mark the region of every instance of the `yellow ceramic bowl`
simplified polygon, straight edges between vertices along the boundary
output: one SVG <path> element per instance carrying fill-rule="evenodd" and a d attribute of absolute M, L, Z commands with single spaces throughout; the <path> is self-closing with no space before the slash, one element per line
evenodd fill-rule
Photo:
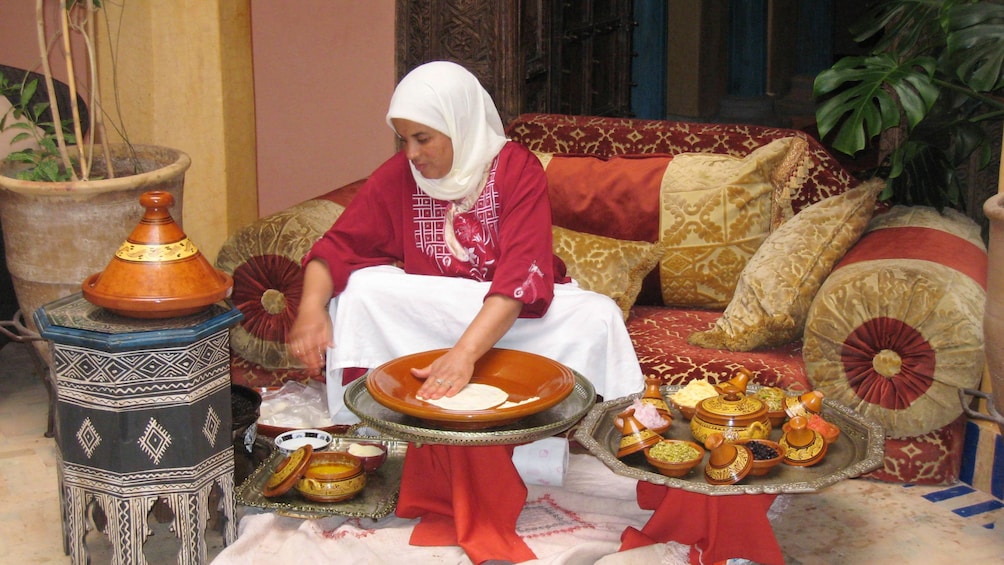
<path fill-rule="evenodd" d="M 322 502 L 338 502 L 350 499 L 362 491 L 365 486 L 367 477 L 363 470 L 362 463 L 356 456 L 343 452 L 324 452 L 313 454 L 307 467 L 304 471 L 303 477 L 296 482 L 295 487 L 303 497 L 313 501 Z"/>

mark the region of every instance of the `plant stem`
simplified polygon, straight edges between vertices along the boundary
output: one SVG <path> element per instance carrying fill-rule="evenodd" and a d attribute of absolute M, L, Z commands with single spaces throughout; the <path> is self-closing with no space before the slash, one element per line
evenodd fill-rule
<path fill-rule="evenodd" d="M 60 16 L 63 54 L 68 75 L 67 85 L 68 83 L 74 137 L 77 141 L 76 145 L 80 168 L 80 177 L 86 180 L 90 177 L 91 162 L 94 154 L 87 154 L 82 132 L 81 120 L 77 103 L 76 72 L 73 60 L 70 31 L 70 14 L 67 9 L 66 0 L 60 0 Z"/>
<path fill-rule="evenodd" d="M 91 126 L 89 132 L 90 145 L 92 148 L 95 135 L 99 136 L 105 158 L 106 172 L 107 178 L 115 178 L 115 169 L 110 149 L 104 131 L 103 111 L 99 78 L 98 60 L 96 52 L 95 37 L 95 15 L 97 11 L 94 4 L 94 0 L 87 0 L 87 16 L 84 34 L 88 51 L 88 59 L 91 70 Z"/>
<path fill-rule="evenodd" d="M 70 161 L 66 146 L 65 138 L 62 131 L 62 125 L 55 93 L 55 88 L 50 64 L 48 58 L 48 51 L 45 40 L 45 18 L 43 0 L 36 0 L 36 18 L 37 36 L 44 76 L 50 104 L 50 111 L 53 117 L 55 135 L 59 151 L 65 167 L 74 181 L 80 180 Z"/>
<path fill-rule="evenodd" d="M 991 95 L 986 94 L 949 82 L 934 77 L 933 82 L 943 88 L 953 90 L 984 103 L 1000 109 L 1004 109 L 1004 102 L 998 98 Z"/>

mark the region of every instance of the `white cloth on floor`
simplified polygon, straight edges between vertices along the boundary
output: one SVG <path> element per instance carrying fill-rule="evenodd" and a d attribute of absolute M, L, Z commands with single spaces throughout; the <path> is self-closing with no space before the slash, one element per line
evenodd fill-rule
<path fill-rule="evenodd" d="M 355 423 L 359 420 L 344 405 L 341 371 L 350 367 L 373 368 L 402 356 L 430 350 L 452 347 L 481 307 L 491 283 L 459 278 L 407 274 L 397 267 L 379 266 L 359 270 L 351 275 L 347 288 L 331 302 L 330 308 L 334 329 L 334 347 L 327 351 L 327 384 L 329 408 L 336 423 Z M 583 289 L 573 283 L 555 285 L 555 296 L 546 315 L 540 318 L 520 318 L 495 347 L 530 352 L 558 361 L 587 378 L 603 398 L 612 399 L 639 392 L 644 388 L 644 379 L 620 310 L 609 297 Z"/>

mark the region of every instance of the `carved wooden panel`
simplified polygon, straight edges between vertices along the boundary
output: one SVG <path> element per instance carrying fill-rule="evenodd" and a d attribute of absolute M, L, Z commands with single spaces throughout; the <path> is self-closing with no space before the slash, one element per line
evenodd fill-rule
<path fill-rule="evenodd" d="M 493 97 L 505 123 L 522 112 L 554 112 L 616 116 L 630 116 L 631 31 L 631 0 L 397 0 L 396 43 L 396 65 L 398 80 L 417 65 L 434 60 L 448 60 L 462 64 L 474 73 Z"/>
<path fill-rule="evenodd" d="M 475 0 L 398 0 L 396 30 L 397 35 L 396 54 L 397 75 L 399 79 L 416 66 L 432 60 L 449 60 L 463 65 L 475 74 L 493 97 L 505 122 L 510 121 L 523 107 L 522 97 L 525 78 L 522 50 L 520 46 L 520 0 L 500 0 L 488 2 Z"/>

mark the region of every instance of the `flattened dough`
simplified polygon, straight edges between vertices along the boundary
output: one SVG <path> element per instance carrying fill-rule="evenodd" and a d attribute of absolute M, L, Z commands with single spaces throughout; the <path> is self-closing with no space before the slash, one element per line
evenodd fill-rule
<path fill-rule="evenodd" d="M 452 397 L 444 397 L 434 400 L 418 397 L 419 399 L 446 410 L 463 411 L 486 410 L 500 405 L 508 401 L 508 393 L 495 386 L 478 383 L 469 383 L 459 392 Z"/>

